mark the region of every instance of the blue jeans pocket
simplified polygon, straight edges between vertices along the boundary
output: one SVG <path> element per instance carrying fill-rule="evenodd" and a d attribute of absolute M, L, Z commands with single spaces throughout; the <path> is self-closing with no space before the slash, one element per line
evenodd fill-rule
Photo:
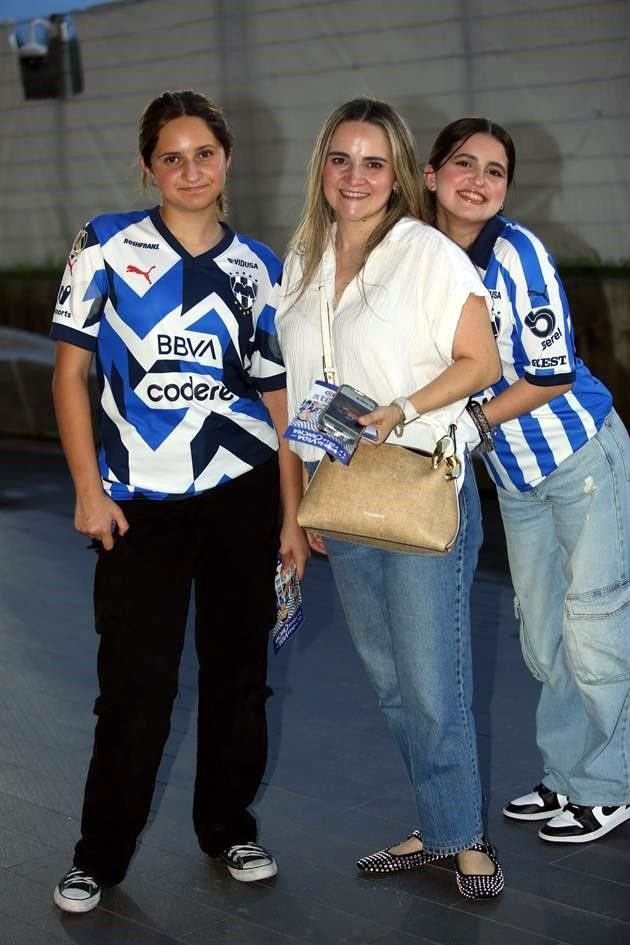
<path fill-rule="evenodd" d="M 577 678 L 585 683 L 597 684 L 630 678 L 630 584 L 625 582 L 603 592 L 578 595 L 567 595 L 566 604 L 567 623 L 566 628 L 566 650 Z"/>

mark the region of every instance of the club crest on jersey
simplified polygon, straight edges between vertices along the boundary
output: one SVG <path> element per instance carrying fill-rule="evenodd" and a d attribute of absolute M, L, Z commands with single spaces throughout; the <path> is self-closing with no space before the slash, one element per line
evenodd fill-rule
<path fill-rule="evenodd" d="M 71 250 L 71 254 L 78 256 L 85 247 L 87 243 L 88 237 L 87 230 L 84 228 L 79 231 L 79 232 L 75 238 Z"/>
<path fill-rule="evenodd" d="M 230 275 L 230 285 L 236 301 L 242 313 L 247 314 L 251 311 L 257 296 L 257 283 L 251 276 L 243 274 Z"/>
<path fill-rule="evenodd" d="M 70 270 L 70 274 L 72 275 L 73 267 L 80 254 L 87 244 L 88 238 L 88 234 L 85 228 L 82 228 L 75 238 L 67 260 L 67 264 Z"/>

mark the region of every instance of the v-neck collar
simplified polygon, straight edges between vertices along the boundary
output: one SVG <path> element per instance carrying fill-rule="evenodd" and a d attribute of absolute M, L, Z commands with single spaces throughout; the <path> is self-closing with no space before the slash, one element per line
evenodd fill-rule
<path fill-rule="evenodd" d="M 173 250 L 185 260 L 194 264 L 199 264 L 206 260 L 210 260 L 219 256 L 227 249 L 234 239 L 234 232 L 225 222 L 219 222 L 225 233 L 223 238 L 214 246 L 205 252 L 198 255 L 191 254 L 177 239 L 166 225 L 161 217 L 159 205 L 150 210 L 150 218 L 156 229 Z"/>

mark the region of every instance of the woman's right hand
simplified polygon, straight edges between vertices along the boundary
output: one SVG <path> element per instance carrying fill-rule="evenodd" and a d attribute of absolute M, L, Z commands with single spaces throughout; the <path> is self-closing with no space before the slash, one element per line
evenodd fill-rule
<path fill-rule="evenodd" d="M 88 498 L 77 498 L 75 506 L 74 525 L 76 530 L 101 543 L 105 550 L 112 550 L 116 535 L 123 535 L 128 531 L 129 525 L 121 508 L 108 496 L 103 491 L 101 494 Z"/>
<path fill-rule="evenodd" d="M 74 525 L 76 530 L 100 542 L 105 550 L 112 550 L 116 533 L 125 534 L 130 527 L 120 507 L 104 492 L 96 455 L 88 382 L 90 368 L 93 356 L 91 352 L 61 340 L 57 344 L 53 385 L 53 397 L 61 441 L 74 485 L 76 495 Z"/>

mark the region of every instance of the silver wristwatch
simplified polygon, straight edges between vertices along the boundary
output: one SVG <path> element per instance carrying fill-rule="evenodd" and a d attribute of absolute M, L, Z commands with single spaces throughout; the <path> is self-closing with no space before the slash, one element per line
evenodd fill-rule
<path fill-rule="evenodd" d="M 398 397 L 391 401 L 391 405 L 396 405 L 402 411 L 403 419 L 395 426 L 395 432 L 396 436 L 401 437 L 404 430 L 404 424 L 409 422 L 417 418 L 419 414 L 410 399 L 406 397 Z"/>

